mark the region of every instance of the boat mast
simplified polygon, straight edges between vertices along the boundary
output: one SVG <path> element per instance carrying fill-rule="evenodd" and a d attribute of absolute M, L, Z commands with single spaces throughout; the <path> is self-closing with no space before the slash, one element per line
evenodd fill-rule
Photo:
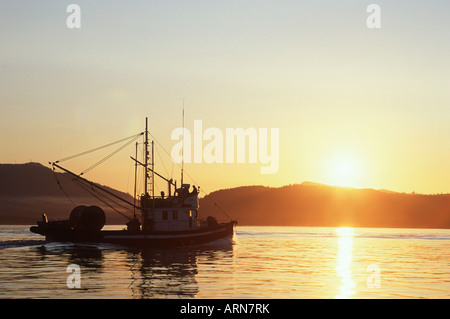
<path fill-rule="evenodd" d="M 147 195 L 148 193 L 148 182 L 147 184 L 148 176 L 148 154 L 149 156 L 148 147 L 148 118 L 146 117 L 145 137 L 144 146 L 144 175 L 145 173 L 144 180 L 144 195 Z"/>
<path fill-rule="evenodd" d="M 151 168 L 152 174 L 152 197 L 154 200 L 155 196 L 154 189 L 155 188 L 154 185 L 154 170 L 155 172 L 154 165 L 155 165 L 154 162 L 154 142 L 152 139 L 152 165 L 151 163 L 152 169 Z"/>
<path fill-rule="evenodd" d="M 147 172 L 151 171 L 152 173 L 151 178 L 151 198 L 155 200 L 154 187 L 154 141 L 152 141 L 152 145 L 151 146 L 152 150 L 150 168 L 148 167 L 149 165 L 149 157 L 150 153 L 148 148 L 149 144 L 148 135 L 149 135 L 148 126 L 148 119 L 146 116 L 145 143 L 144 141 L 145 147 L 145 160 L 144 164 L 145 174 L 145 194 L 149 196 L 148 192 L 148 179 L 150 178 L 150 174 Z M 153 204 L 154 206 L 154 202 L 153 200 Z"/>
<path fill-rule="evenodd" d="M 134 219 L 136 219 L 136 195 L 137 189 L 136 191 L 137 185 L 136 186 L 137 180 L 137 169 L 138 163 L 136 160 L 135 164 L 135 168 L 134 185 L 134 206 L 133 211 L 134 215 Z M 136 157 L 137 159 L 138 147 L 138 142 L 136 142 L 135 158 Z"/>

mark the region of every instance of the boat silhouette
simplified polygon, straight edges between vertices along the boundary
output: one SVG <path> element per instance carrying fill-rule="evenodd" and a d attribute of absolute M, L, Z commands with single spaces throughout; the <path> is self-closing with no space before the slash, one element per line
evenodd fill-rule
<path fill-rule="evenodd" d="M 59 169 L 71 175 L 74 181 L 79 183 L 98 198 L 98 192 L 106 194 L 109 198 L 119 202 L 133 212 L 132 218 L 119 210 L 116 210 L 128 219 L 125 229 L 119 230 L 103 230 L 106 220 L 104 210 L 98 206 L 79 205 L 72 210 L 67 220 L 57 220 L 49 221 L 47 215 L 42 213 L 42 220 L 37 221 L 37 225 L 30 227 L 31 232 L 43 235 L 47 241 L 108 243 L 134 247 L 151 248 L 186 246 L 208 243 L 226 237 L 232 237 L 237 222 L 233 219 L 222 223 L 210 216 L 205 220 L 201 220 L 198 215 L 199 203 L 199 189 L 194 185 L 190 191 L 191 185 L 183 183 L 183 168 L 181 175 L 181 187 L 177 187 L 176 181 L 167 178 L 155 171 L 154 154 L 154 141 L 151 142 L 152 155 L 150 158 L 148 120 L 147 117 L 145 131 L 134 136 L 137 137 L 144 136 L 144 154 L 142 162 L 137 159 L 137 145 L 136 149 L 136 157 L 130 157 L 135 163 L 135 184 L 136 186 L 137 167 L 142 166 L 145 173 L 143 194 L 136 196 L 136 187 L 135 185 L 134 203 L 97 184 L 82 177 L 83 173 L 77 174 L 61 166 L 60 161 L 52 162 L 53 170 Z M 168 183 L 168 196 L 161 192 L 160 196 L 156 196 L 154 192 L 154 176 L 161 178 Z M 105 205 L 111 206 L 105 201 Z"/>

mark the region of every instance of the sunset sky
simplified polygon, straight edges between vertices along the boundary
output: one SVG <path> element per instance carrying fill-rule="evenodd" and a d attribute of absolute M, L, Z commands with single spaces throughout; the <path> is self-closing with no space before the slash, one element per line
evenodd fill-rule
<path fill-rule="evenodd" d="M 193 133 L 195 120 L 202 120 L 203 129 L 216 128 L 225 133 L 227 128 L 279 128 L 279 170 L 273 174 L 261 174 L 262 163 L 186 164 L 185 169 L 206 192 L 243 185 L 280 186 L 307 181 L 343 186 L 423 193 L 450 193 L 450 3 L 446 0 L 416 1 L 270 1 L 266 0 L 124 1 L 49 1 L 1 0 L 0 5 L 0 163 L 50 162 L 141 132 L 148 116 L 151 134 L 170 152 L 176 141 L 171 140 L 171 131 L 181 126 L 183 102 L 185 107 L 185 126 Z M 133 145 L 85 177 L 132 193 L 133 164 L 129 157 L 135 153 Z M 381 8 L 381 29 L 369 29 L 366 24 L 367 6 L 376 2 Z M 66 26 L 67 5 L 77 3 L 81 9 L 81 29 L 71 29 Z M 164 150 L 159 150 L 154 159 L 166 161 L 156 169 L 179 179 L 179 166 L 173 165 Z M 67 162 L 67 168 L 81 171 L 108 154 L 103 153 Z"/>

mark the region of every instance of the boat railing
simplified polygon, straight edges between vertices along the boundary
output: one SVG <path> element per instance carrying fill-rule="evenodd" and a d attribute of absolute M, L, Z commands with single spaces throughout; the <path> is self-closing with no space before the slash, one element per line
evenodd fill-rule
<path fill-rule="evenodd" d="M 185 201 L 188 199 L 197 196 L 197 194 L 189 194 L 182 196 L 178 195 L 168 196 L 157 196 L 141 195 L 139 201 L 139 206 L 143 208 L 149 208 L 156 207 L 154 208 L 169 207 L 196 207 L 198 203 L 198 198 L 190 203 Z"/>

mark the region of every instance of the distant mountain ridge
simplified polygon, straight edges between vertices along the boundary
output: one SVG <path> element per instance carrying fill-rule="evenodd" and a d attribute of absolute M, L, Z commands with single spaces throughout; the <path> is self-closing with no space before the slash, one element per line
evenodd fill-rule
<path fill-rule="evenodd" d="M 38 163 L 26 163 L 24 164 L 0 164 L 0 224 L 34 224 L 37 219 L 40 219 L 41 214 L 45 212 L 51 219 L 64 219 L 68 218 L 72 209 L 77 205 L 101 205 L 106 212 L 110 223 L 124 222 L 126 219 L 115 212 L 111 212 L 111 208 L 104 208 L 104 204 L 90 195 L 75 183 L 69 182 L 72 178 L 66 173 L 53 172 L 50 168 Z M 132 197 L 128 194 L 103 186 L 105 188 L 121 197 L 132 201 Z M 64 184 L 64 193 L 60 187 L 58 181 Z M 65 194 L 69 194 L 70 200 Z"/>
<path fill-rule="evenodd" d="M 203 198 L 200 203 L 200 213 L 211 215 L 219 219 L 226 219 L 225 213 L 233 219 L 237 219 L 240 225 L 308 226 L 351 227 L 387 227 L 410 228 L 450 228 L 450 194 L 428 195 L 399 193 L 383 190 L 345 188 L 309 182 L 276 188 L 258 186 L 249 186 L 216 191 Z"/>
<path fill-rule="evenodd" d="M 226 215 L 238 221 L 240 225 L 307 226 L 352 227 L 395 227 L 450 228 L 450 194 L 428 195 L 398 193 L 385 190 L 344 188 L 311 182 L 275 188 L 260 186 L 247 186 L 218 190 L 201 199 L 199 213 L 201 217 L 213 216 L 220 220 L 227 219 Z M 0 164 L 0 224 L 34 224 L 44 211 L 52 219 L 66 219 L 77 204 L 100 205 L 107 212 L 107 224 L 124 224 L 127 220 L 95 199 L 74 183 L 66 182 L 70 178 L 67 173 L 56 173 L 57 180 L 65 181 L 64 190 L 71 196 L 70 201 L 61 190 L 51 169 L 38 163 L 29 163 L 25 164 Z M 133 196 L 108 188 L 107 189 L 131 201 Z"/>

